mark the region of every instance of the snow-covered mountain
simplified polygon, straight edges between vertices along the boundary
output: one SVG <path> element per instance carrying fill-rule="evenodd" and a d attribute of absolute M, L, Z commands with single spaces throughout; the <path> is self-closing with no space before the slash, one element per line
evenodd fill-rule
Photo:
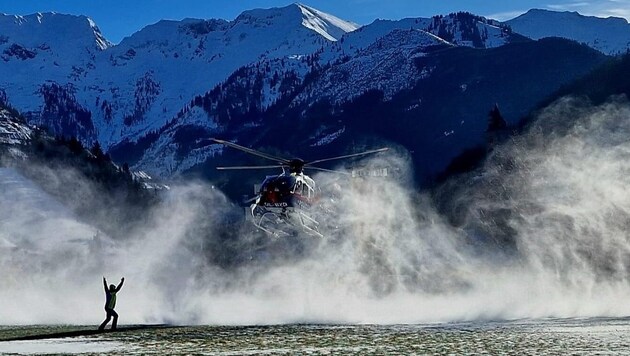
<path fill-rule="evenodd" d="M 181 21 L 161 21 L 142 30 L 123 40 L 119 45 L 111 46 L 101 35 L 94 23 L 86 17 L 47 13 L 20 17 L 4 15 L 0 24 L 0 50 L 4 62 L 0 67 L 0 87 L 10 103 L 24 113 L 32 123 L 46 126 L 58 133 L 77 136 L 89 142 L 99 140 L 105 148 L 123 139 L 137 137 L 150 130 L 160 128 L 196 95 L 206 92 L 238 68 L 264 58 L 280 58 L 310 54 L 349 31 L 355 30 L 358 26 L 300 4 L 295 4 L 283 8 L 261 9 L 244 12 L 233 21 L 188 19 Z"/>
<path fill-rule="evenodd" d="M 351 32 L 360 27 L 357 24 L 340 19 L 332 15 L 323 12 L 303 4 L 297 3 L 296 5 L 302 13 L 302 25 L 318 33 L 325 38 L 331 41 L 336 41 L 342 37 L 346 33 Z"/>
<path fill-rule="evenodd" d="M 335 64 L 313 69 L 302 81 L 296 65 L 279 76 L 286 81 L 280 98 L 269 107 L 262 105 L 261 95 L 245 95 L 253 88 L 264 88 L 256 93 L 265 93 L 274 84 L 265 78 L 266 68 L 254 66 L 244 68 L 219 87 L 196 100 L 176 121 L 134 143 L 123 144 L 111 153 L 119 158 L 159 176 L 168 176 L 204 164 L 212 171 L 213 162 L 229 160 L 222 151 L 222 146 L 213 144 L 206 138 L 216 136 L 254 147 L 272 147 L 305 157 L 320 157 L 332 146 L 338 150 L 366 135 L 377 135 L 405 145 L 408 149 L 423 153 L 414 158 L 423 169 L 418 173 L 425 177 L 436 174 L 462 151 L 484 143 L 487 113 L 495 103 L 499 103 L 506 118 L 513 125 L 540 101 L 564 84 L 588 72 L 605 59 L 601 53 L 567 40 L 557 39 L 515 43 L 497 48 L 480 50 L 445 44 L 418 30 L 396 30 L 381 39 L 381 50 L 374 51 L 378 44 Z M 346 98 L 340 101 L 326 95 L 330 90 Z M 390 47 L 393 39 L 397 45 Z"/>
<path fill-rule="evenodd" d="M 326 97 L 336 102 L 348 100 L 370 89 L 383 90 L 388 98 L 396 92 L 413 84 L 419 77 L 428 73 L 417 73 L 412 65 L 414 58 L 426 55 L 426 51 L 446 46 L 458 46 L 478 48 L 495 48 L 520 39 L 518 35 L 512 33 L 510 29 L 496 21 L 464 12 L 442 16 L 435 16 L 431 18 L 404 19 L 399 21 L 378 20 L 344 36 L 341 41 L 330 45 L 318 56 L 324 60 L 332 59 L 332 63 L 337 65 L 322 78 L 318 78 L 318 84 L 312 85 L 306 97 L 301 96 L 298 100 Z"/>
<path fill-rule="evenodd" d="M 33 122 L 38 123 L 54 114 L 63 113 L 58 120 L 49 120 L 52 129 L 70 129 L 68 133 L 83 137 L 92 137 L 96 131 L 91 121 L 84 117 L 90 113 L 75 100 L 76 86 L 68 83 L 76 82 L 87 70 L 95 68 L 95 58 L 110 46 L 94 23 L 88 17 L 51 13 L 43 14 L 39 13 L 27 16 L 0 15 L 0 96 L 5 101 L 10 101 L 12 106 L 26 112 L 38 113 L 32 116 Z M 52 95 L 58 95 L 58 101 L 52 102 Z"/>
<path fill-rule="evenodd" d="M 355 55 L 344 60 L 333 66 L 309 86 L 309 90 L 302 93 L 295 100 L 299 102 L 326 99 L 338 104 L 353 98 L 362 93 L 372 89 L 382 90 L 387 98 L 391 98 L 396 92 L 409 87 L 424 76 L 430 75 L 430 68 L 418 68 L 414 63 L 414 59 L 427 55 L 427 51 L 430 51 L 454 45 L 424 30 L 408 29 L 396 29 L 378 39 L 366 48 L 358 51 Z"/>
<path fill-rule="evenodd" d="M 480 48 L 492 48 L 524 39 L 510 31 L 508 27 L 487 19 L 467 13 L 458 13 L 445 16 L 423 19 L 406 19 L 398 21 L 378 21 L 346 34 L 339 41 L 331 42 L 309 55 L 296 55 L 280 58 L 265 58 L 240 68 L 206 94 L 193 100 L 180 111 L 174 120 L 140 140 L 145 152 L 135 160 L 119 151 L 138 150 L 126 144 L 115 148 L 114 157 L 132 161 L 137 169 L 141 167 L 159 176 L 167 176 L 190 168 L 221 152 L 221 147 L 207 145 L 205 138 L 248 128 L 265 126 L 266 122 L 258 113 L 281 101 L 292 101 L 294 105 L 328 99 L 338 102 L 349 100 L 371 89 L 384 90 L 390 97 L 395 93 L 410 86 L 429 73 L 430 68 L 417 69 L 414 63 L 415 59 L 440 48 L 458 46 Z M 450 42 L 438 37 L 438 33 L 450 39 Z M 323 131 L 314 136 L 331 134 Z M 306 90 L 300 90 L 308 84 Z M 248 118 L 243 122 L 243 116 Z"/>
<path fill-rule="evenodd" d="M 606 54 L 614 55 L 626 53 L 630 48 L 630 25 L 626 19 L 615 17 L 602 18 L 582 15 L 576 12 L 560 12 L 538 9 L 532 9 L 526 13 L 506 22 L 516 32 L 534 39 L 556 36 L 571 39 L 585 44 Z"/>
<path fill-rule="evenodd" d="M 344 105 L 371 91 L 380 91 L 386 101 L 430 77 L 442 64 L 425 58 L 446 49 L 463 48 L 487 50 L 530 40 L 500 22 L 463 12 L 429 18 L 415 18 L 396 21 L 379 20 L 362 27 L 305 5 L 296 3 L 285 7 L 245 11 L 232 21 L 191 19 L 157 22 L 126 38 L 119 45 L 112 45 L 104 39 L 93 22 L 85 17 L 49 13 L 20 17 L 5 15 L 0 22 L 0 98 L 21 111 L 30 123 L 45 126 L 55 133 L 79 138 L 89 144 L 98 140 L 115 158 L 156 175 L 167 176 L 185 171 L 216 156 L 222 148 L 207 143 L 207 137 L 221 135 L 237 137 L 240 133 L 270 126 L 286 110 L 318 111 L 317 103 Z M 345 126 L 314 124 L 313 131 L 307 135 L 310 144 L 331 143 L 344 132 Z M 411 106 L 416 108 L 421 104 L 416 100 Z"/>

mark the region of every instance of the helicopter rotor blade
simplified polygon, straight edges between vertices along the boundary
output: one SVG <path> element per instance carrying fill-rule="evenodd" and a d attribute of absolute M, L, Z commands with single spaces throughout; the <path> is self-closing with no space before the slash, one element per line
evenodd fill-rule
<path fill-rule="evenodd" d="M 386 151 L 390 148 L 385 147 L 387 148 L 382 148 L 363 152 L 359 153 L 352 154 L 340 156 L 328 158 L 316 160 L 309 162 L 305 163 L 305 167 L 308 168 L 314 168 L 310 166 L 312 164 L 330 161 L 335 160 L 348 158 L 360 156 L 377 153 Z"/>
<path fill-rule="evenodd" d="M 278 165 L 269 165 L 265 166 L 224 166 L 216 167 L 217 170 L 248 170 L 261 169 L 282 168 L 288 168 L 288 166 Z"/>
<path fill-rule="evenodd" d="M 288 164 L 291 162 L 287 159 L 276 157 L 259 151 L 249 148 L 227 141 L 214 138 L 209 138 L 214 142 L 228 146 L 256 156 L 260 157 L 281 163 Z"/>
<path fill-rule="evenodd" d="M 314 170 L 326 172 L 340 174 L 345 175 L 349 175 L 351 174 L 346 172 L 335 170 L 325 169 L 323 168 L 311 166 L 308 166 L 304 168 L 310 170 Z"/>

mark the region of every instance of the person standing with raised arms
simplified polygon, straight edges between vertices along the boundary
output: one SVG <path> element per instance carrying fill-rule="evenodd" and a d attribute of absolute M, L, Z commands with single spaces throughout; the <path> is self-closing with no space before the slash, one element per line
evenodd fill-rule
<path fill-rule="evenodd" d="M 121 288 L 124 282 L 124 276 L 121 280 L 118 286 L 111 284 L 108 289 L 106 278 L 103 276 L 103 283 L 106 295 L 105 312 L 106 310 L 106 318 L 103 323 L 99 326 L 99 330 L 103 330 L 113 316 L 113 320 L 111 330 L 115 330 L 117 326 L 118 315 L 114 310 L 116 303 L 116 294 Z"/>

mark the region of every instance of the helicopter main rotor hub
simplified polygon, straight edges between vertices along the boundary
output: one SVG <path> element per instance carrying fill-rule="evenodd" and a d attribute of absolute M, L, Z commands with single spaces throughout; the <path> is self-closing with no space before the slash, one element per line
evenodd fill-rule
<path fill-rule="evenodd" d="M 305 162 L 301 159 L 292 159 L 289 163 L 289 167 L 290 173 L 294 173 L 298 174 L 303 172 L 303 168 L 305 164 Z"/>

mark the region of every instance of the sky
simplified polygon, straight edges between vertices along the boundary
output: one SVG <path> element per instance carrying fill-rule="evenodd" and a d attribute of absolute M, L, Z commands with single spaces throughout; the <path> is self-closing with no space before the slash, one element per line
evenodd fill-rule
<path fill-rule="evenodd" d="M 105 37 L 113 43 L 118 43 L 124 38 L 146 26 L 162 19 L 180 20 L 184 18 L 200 18 L 204 19 L 217 18 L 232 20 L 245 10 L 256 8 L 282 7 L 297 1 L 293 0 L 98 0 L 0 0 L 0 13 L 15 15 L 26 15 L 38 12 L 54 12 L 88 16 L 94 20 Z M 515 17 L 532 8 L 537 8 L 561 11 L 576 11 L 582 14 L 604 17 L 612 16 L 623 17 L 630 20 L 630 0 L 439 0 L 299 0 L 304 4 L 334 15 L 342 19 L 354 22 L 361 25 L 369 24 L 376 19 L 399 19 L 407 17 L 427 17 L 459 11 L 465 11 L 499 20 L 507 20 Z"/>

